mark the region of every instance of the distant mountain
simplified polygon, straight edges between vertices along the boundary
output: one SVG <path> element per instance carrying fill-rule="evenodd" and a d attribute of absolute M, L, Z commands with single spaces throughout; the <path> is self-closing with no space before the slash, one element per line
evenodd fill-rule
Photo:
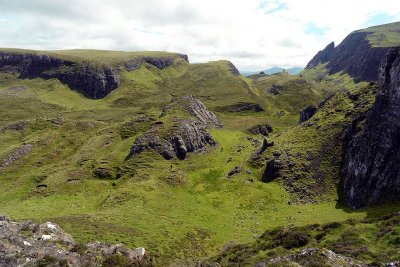
<path fill-rule="evenodd" d="M 273 67 L 268 69 L 262 70 L 263 73 L 270 75 L 275 74 L 281 72 L 285 70 L 286 71 L 290 74 L 292 75 L 296 75 L 303 71 L 303 68 L 299 67 L 295 67 L 286 69 L 279 67 Z M 257 72 L 258 71 L 240 71 L 241 74 L 245 76 L 251 76 L 249 75 L 259 74 L 262 71 Z"/>

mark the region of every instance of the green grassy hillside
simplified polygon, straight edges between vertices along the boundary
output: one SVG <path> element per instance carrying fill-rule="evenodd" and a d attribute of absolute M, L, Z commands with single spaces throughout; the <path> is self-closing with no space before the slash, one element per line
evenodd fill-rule
<path fill-rule="evenodd" d="M 0 164 L 25 144 L 32 144 L 32 150 L 8 166 L 0 167 L 0 182 L 5 190 L 0 191 L 0 214 L 6 214 L 17 220 L 30 219 L 40 222 L 55 221 L 80 242 L 98 240 L 113 243 L 123 242 L 130 247 L 144 246 L 154 258 L 158 266 L 189 264 L 216 254 L 226 242 L 250 242 L 266 230 L 287 225 L 300 226 L 317 223 L 321 224 L 350 219 L 360 219 L 381 214 L 384 210 L 377 206 L 355 212 L 337 203 L 338 193 L 333 189 L 338 183 L 337 156 L 341 147 L 332 148 L 336 139 L 352 117 L 347 117 L 346 112 L 354 107 L 344 92 L 360 95 L 366 106 L 373 101 L 372 90 L 365 84 L 354 84 L 347 75 L 328 76 L 324 65 L 296 76 L 281 74 L 251 79 L 235 75 L 229 62 L 221 61 L 198 64 L 190 64 L 178 59 L 173 65 L 162 70 L 145 63 L 140 69 L 130 72 L 122 70 L 122 84 L 102 100 L 88 99 L 55 79 L 21 79 L 10 74 L 0 74 Z M 218 145 L 207 151 L 190 154 L 186 160 L 165 160 L 156 152 L 148 151 L 131 158 L 126 158 L 135 139 L 149 129 L 174 96 L 196 94 L 222 121 L 224 128 L 210 130 Z M 328 172 L 327 187 L 323 197 L 314 201 L 294 202 L 295 197 L 281 179 L 264 184 L 261 179 L 266 159 L 279 150 L 296 157 L 300 164 L 308 164 L 305 160 L 310 152 L 315 157 L 325 152 L 324 147 L 332 149 L 333 161 L 321 162 L 321 169 Z M 271 124 L 275 131 L 268 138 L 275 141 L 275 145 L 267 151 L 259 161 L 252 160 L 252 156 L 263 140 L 262 136 L 249 133 L 248 127 L 266 123 Z M 51 53 L 115 63 L 125 61 L 125 52 L 106 52 L 73 50 Z M 331 107 L 326 107 L 317 113 L 310 126 L 298 125 L 299 111 L 310 104 L 315 105 L 334 92 L 341 92 L 333 98 Z M 235 112 L 235 107 L 241 103 L 258 104 L 262 110 L 258 112 L 254 110 Z M 228 173 L 235 167 L 241 167 L 242 172 L 227 178 Z M 268 90 L 275 84 L 281 92 L 275 95 Z M 99 170 L 108 172 L 107 179 L 98 177 Z M 387 206 L 386 212 L 398 210 L 398 206 Z M 297 170 L 302 176 L 307 177 L 307 170 Z M 24 125 L 23 129 L 16 129 L 16 122 Z M 322 131 L 326 137 L 315 138 Z M 305 178 L 298 181 L 308 185 Z M 144 52 L 139 55 L 157 55 Z"/>
<path fill-rule="evenodd" d="M 369 34 L 367 38 L 373 47 L 390 47 L 399 46 L 400 44 L 400 22 L 396 22 L 394 23 L 393 23 L 382 25 L 371 27 L 361 30 L 363 32 L 369 32 L 372 34 Z"/>

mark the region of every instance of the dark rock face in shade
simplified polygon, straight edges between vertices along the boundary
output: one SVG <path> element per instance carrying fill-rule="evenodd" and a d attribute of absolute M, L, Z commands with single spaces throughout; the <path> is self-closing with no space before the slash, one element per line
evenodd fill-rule
<path fill-rule="evenodd" d="M 335 46 L 334 42 L 333 42 L 328 45 L 322 50 L 317 53 L 306 66 L 306 69 L 310 69 L 317 66 L 317 65 L 325 63 L 331 60 L 332 57 L 335 51 Z"/>
<path fill-rule="evenodd" d="M 63 83 L 87 96 L 87 97 L 96 99 L 103 98 L 120 85 L 121 81 L 121 77 L 118 69 L 122 66 L 110 66 L 83 61 L 78 62 L 74 62 L 53 56 L 43 54 L 0 51 L 0 72 L 10 72 L 19 74 L 22 78 L 39 77 L 47 79 L 53 78 L 57 78 Z M 165 57 L 147 57 L 134 59 L 125 63 L 123 67 L 128 71 L 132 71 L 138 69 L 144 64 L 151 64 L 159 69 L 163 69 L 174 64 L 174 59 L 179 58 L 188 61 L 187 55 L 177 54 L 175 56 Z"/>
<path fill-rule="evenodd" d="M 317 53 L 317 55 L 308 63 L 306 68 L 309 69 L 316 66 L 321 63 L 328 63 L 327 66 L 330 75 L 342 71 L 348 74 L 354 78 L 356 82 L 361 81 L 377 81 L 378 77 L 379 67 L 383 58 L 391 48 L 373 47 L 371 46 L 367 38 L 367 36 L 372 33 L 356 31 L 347 36 L 336 48 L 333 43 L 329 44 L 325 49 Z"/>
<path fill-rule="evenodd" d="M 314 115 L 317 110 L 318 109 L 314 106 L 311 105 L 300 111 L 300 117 L 299 121 L 300 123 L 304 122 L 308 120 Z"/>
<path fill-rule="evenodd" d="M 120 86 L 121 78 L 117 70 L 108 66 L 101 66 L 85 62 L 76 63 L 62 59 L 46 55 L 38 54 L 5 52 L 0 52 L 0 71 L 5 71 L 17 73 L 22 77 L 39 77 L 47 79 L 53 78 L 57 78 L 63 83 L 91 98 L 103 98 L 113 90 Z"/>
<path fill-rule="evenodd" d="M 345 195 L 347 204 L 351 207 L 355 209 L 382 202 L 396 202 L 400 201 L 400 94 L 400 48 L 394 48 L 387 54 L 382 63 L 380 70 L 379 82 L 382 89 L 378 94 L 375 103 L 371 109 L 366 115 L 355 120 L 349 129 L 345 151 L 343 169 Z"/>

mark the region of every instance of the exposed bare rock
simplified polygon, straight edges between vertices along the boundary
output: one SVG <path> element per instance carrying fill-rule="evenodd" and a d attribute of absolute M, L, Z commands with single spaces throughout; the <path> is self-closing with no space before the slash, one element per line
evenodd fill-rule
<path fill-rule="evenodd" d="M 317 110 L 317 108 L 315 106 L 311 105 L 300 111 L 300 116 L 299 123 L 300 123 L 304 122 L 308 120 L 314 115 Z"/>
<path fill-rule="evenodd" d="M 227 176 L 229 178 L 231 178 L 233 175 L 238 174 L 242 172 L 242 168 L 240 166 L 236 166 L 230 171 L 229 172 Z"/>
<path fill-rule="evenodd" d="M 207 110 L 205 106 L 200 100 L 193 96 L 182 96 L 184 97 L 174 99 L 170 104 L 165 107 L 161 115 L 161 118 L 166 116 L 167 113 L 176 108 L 180 108 L 187 112 L 187 116 L 175 118 L 166 125 L 162 122 L 155 122 L 149 131 L 137 138 L 131 148 L 130 157 L 142 153 L 143 151 L 151 149 L 156 151 L 166 159 L 171 159 L 175 156 L 180 159 L 186 159 L 187 153 L 201 151 L 208 147 L 217 144 L 207 129 L 211 127 L 222 127 L 221 123 L 215 115 Z"/>
<path fill-rule="evenodd" d="M 282 93 L 282 91 L 283 87 L 275 84 L 274 84 L 269 88 L 268 87 L 267 92 L 273 95 L 277 95 Z"/>
<path fill-rule="evenodd" d="M 314 67 L 320 63 L 324 63 L 328 62 L 327 67 L 329 71 L 329 74 L 337 73 L 342 71 L 350 75 L 357 81 L 377 81 L 379 68 L 382 60 L 391 48 L 389 47 L 372 47 L 367 37 L 371 33 L 369 32 L 355 31 L 350 34 L 335 48 L 333 42 L 323 50 L 318 53 L 307 65 L 307 69 Z"/>
<path fill-rule="evenodd" d="M 275 158 L 268 161 L 262 177 L 262 181 L 265 182 L 270 182 L 280 176 L 280 171 L 282 168 L 282 164 L 278 157 Z"/>
<path fill-rule="evenodd" d="M 390 50 L 382 64 L 380 72 L 380 84 L 382 89 L 377 95 L 376 100 L 369 113 L 364 117 L 360 117 L 354 121 L 348 133 L 343 166 L 344 188 L 347 204 L 353 208 L 361 208 L 366 206 L 383 202 L 400 202 L 400 123 L 399 119 L 400 115 L 400 47 Z"/>
<path fill-rule="evenodd" d="M 314 266 L 327 266 L 335 267 L 339 266 L 344 267 L 366 267 L 367 265 L 354 259 L 337 254 L 332 251 L 327 249 L 311 248 L 307 248 L 297 253 L 293 254 L 289 254 L 285 256 L 279 257 L 262 262 L 256 264 L 256 267 L 278 266 L 276 265 L 280 264 L 279 266 L 297 266 L 301 267 Z"/>
<path fill-rule="evenodd" d="M 8 124 L 4 126 L 0 127 L 0 132 L 8 130 L 19 131 L 24 131 L 27 127 L 28 126 L 27 122 L 23 121 L 18 121 L 20 122 L 16 122 Z"/>
<path fill-rule="evenodd" d="M 150 64 L 158 68 L 159 69 L 164 69 L 174 64 L 174 60 L 177 58 L 181 58 L 187 62 L 189 62 L 188 56 L 184 54 L 175 54 L 175 57 L 161 57 L 157 58 L 155 57 L 151 57 L 137 58 L 126 62 L 124 66 L 127 71 L 133 71 L 139 69 L 146 63 Z"/>
<path fill-rule="evenodd" d="M 87 266 L 89 267 L 100 266 L 106 261 L 115 257 L 122 257 L 133 266 L 148 266 L 150 261 L 148 256 L 144 248 L 139 248 L 132 250 L 127 248 L 121 244 L 113 245 L 108 245 L 96 242 L 85 245 L 78 245 L 69 234 L 64 232 L 59 226 L 53 223 L 49 222 L 41 224 L 36 224 L 29 221 L 19 222 L 13 222 L 5 216 L 0 216 L 0 266 L 14 267 L 19 266 L 70 266 L 74 267 Z"/>
<path fill-rule="evenodd" d="M 23 145 L 6 156 L 3 160 L 0 165 L 0 170 L 3 169 L 17 161 L 21 159 L 25 156 L 32 150 L 33 146 L 32 144 L 26 144 L 24 145 Z"/>
<path fill-rule="evenodd" d="M 153 65 L 160 69 L 163 69 L 174 64 L 174 60 L 179 57 L 188 62 L 188 56 L 181 54 L 175 54 L 175 56 L 165 57 L 147 57 L 139 58 L 126 62 L 124 66 L 110 66 L 103 64 L 87 62 L 88 61 L 74 61 L 68 60 L 54 56 L 31 52 L 20 52 L 0 51 L 0 71 L 18 74 L 23 78 L 38 77 L 47 79 L 52 78 L 57 78 L 62 82 L 84 94 L 85 96 L 96 99 L 103 98 L 120 85 L 121 81 L 121 77 L 119 73 L 119 69 L 124 67 L 129 71 L 135 70 L 139 68 L 145 63 Z"/>
<path fill-rule="evenodd" d="M 208 110 L 207 108 L 199 99 L 192 95 L 188 95 L 190 96 L 184 96 L 181 98 L 182 100 L 181 104 L 184 109 L 191 115 L 195 117 L 202 123 L 211 127 L 214 127 L 218 128 L 222 127 L 222 124 L 216 115 Z"/>
<path fill-rule="evenodd" d="M 335 46 L 334 42 L 331 42 L 330 44 L 326 46 L 323 50 L 319 51 L 311 60 L 308 64 L 307 63 L 306 69 L 310 69 L 317 66 L 317 65 L 325 63 L 331 60 L 331 59 L 334 54 L 335 50 Z"/>
<path fill-rule="evenodd" d="M 248 129 L 249 132 L 255 135 L 256 135 L 260 134 L 264 136 L 268 136 L 269 134 L 273 132 L 273 129 L 271 125 L 267 123 L 266 124 L 262 124 L 256 125 Z"/>

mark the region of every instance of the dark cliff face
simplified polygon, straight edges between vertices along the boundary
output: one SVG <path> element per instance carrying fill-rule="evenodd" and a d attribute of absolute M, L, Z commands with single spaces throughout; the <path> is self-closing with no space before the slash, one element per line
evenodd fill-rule
<path fill-rule="evenodd" d="M 367 39 L 368 32 L 354 32 L 347 36 L 341 44 L 336 47 L 335 52 L 327 66 L 330 74 L 332 74 L 343 71 L 356 79 L 356 81 L 377 81 L 379 69 L 381 62 L 384 57 L 391 48 L 376 48 L 372 47 Z"/>
<path fill-rule="evenodd" d="M 121 81 L 121 78 L 117 70 L 107 66 L 99 66 L 85 62 L 81 62 L 77 63 L 50 56 L 37 54 L 5 52 L 0 52 L 0 71 L 13 72 L 19 73 L 22 78 L 26 77 L 57 78 L 62 82 L 82 93 L 86 96 L 92 98 L 102 98 L 118 87 Z"/>
<path fill-rule="evenodd" d="M 0 52 L 0 71 L 7 72 L 18 73 L 22 78 L 27 77 L 56 78 L 76 90 L 88 97 L 98 99 L 106 96 L 120 85 L 121 81 L 121 77 L 118 71 L 119 66 L 112 67 L 102 64 L 96 64 L 84 61 L 78 62 L 73 62 L 56 57 L 42 54 L 30 53 L 6 52 Z M 132 71 L 138 69 L 145 64 L 151 64 L 159 69 L 163 69 L 174 64 L 176 58 L 180 58 L 188 62 L 188 55 L 180 54 L 175 54 L 175 56 L 165 57 L 146 57 L 134 59 L 124 63 L 124 68 L 128 71 Z"/>
<path fill-rule="evenodd" d="M 311 60 L 308 64 L 307 63 L 306 69 L 310 69 L 320 64 L 322 64 L 328 62 L 332 57 L 335 51 L 335 46 L 334 42 L 333 42 L 328 45 L 322 50 L 317 53 Z"/>
<path fill-rule="evenodd" d="M 379 79 L 382 90 L 377 96 L 376 100 L 371 110 L 366 114 L 365 118 L 362 117 L 355 120 L 349 130 L 347 144 L 345 150 L 344 164 L 342 169 L 344 180 L 344 189 L 347 204 L 353 208 L 359 208 L 378 203 L 385 202 L 400 201 L 400 113 L 400 47 L 390 50 L 384 59 L 381 65 Z"/>
<path fill-rule="evenodd" d="M 321 63 L 329 62 L 327 66 L 330 75 L 342 71 L 348 74 L 354 78 L 356 82 L 361 81 L 368 81 L 370 82 L 378 80 L 378 75 L 379 67 L 383 58 L 391 48 L 372 47 L 368 41 L 367 36 L 372 33 L 355 31 L 349 35 L 335 48 L 333 43 L 329 44 L 325 49 L 321 51 L 308 63 L 306 68 L 309 69 L 316 66 Z"/>

